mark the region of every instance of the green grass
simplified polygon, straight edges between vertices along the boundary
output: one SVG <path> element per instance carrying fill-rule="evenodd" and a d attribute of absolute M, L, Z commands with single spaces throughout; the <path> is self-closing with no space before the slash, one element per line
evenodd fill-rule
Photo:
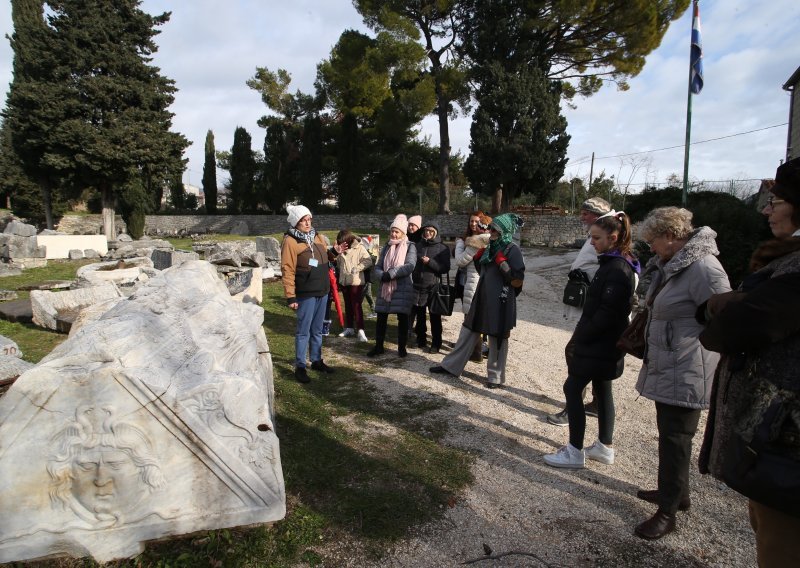
<path fill-rule="evenodd" d="M 250 567 L 336 564 L 335 559 L 326 559 L 326 552 L 356 543 L 369 555 L 378 559 L 391 543 L 407 535 L 411 529 L 441 517 L 472 479 L 470 468 L 473 457 L 464 452 L 441 444 L 448 427 L 444 421 L 430 415 L 447 403 L 444 399 L 430 393 L 411 391 L 387 402 L 362 374 L 377 371 L 372 362 L 363 357 L 370 344 L 355 344 L 347 355 L 335 356 L 337 337 L 326 339 L 326 361 L 337 367 L 337 373 L 302 386 L 293 379 L 295 315 L 285 304 L 279 281 L 264 285 L 265 326 L 273 359 L 277 430 L 287 494 L 287 517 L 271 526 L 211 531 L 148 545 L 144 553 L 134 559 L 111 564 L 126 567 L 174 567 L 213 566 Z M 17 341 L 29 360 L 38 360 L 53 346 L 66 336 L 0 321 L 0 332 Z M 32 565 L 68 567 L 96 566 L 91 560 L 62 559 L 37 562 Z M 32 281 L 70 277 L 65 266 L 56 278 L 56 266 L 51 271 L 27 276 Z M 367 334 L 374 337 L 374 320 L 367 320 Z M 387 334 L 390 339 L 397 335 L 392 328 Z"/>
<path fill-rule="evenodd" d="M 55 347 L 66 339 L 66 335 L 50 331 L 32 324 L 13 323 L 0 319 L 0 334 L 14 340 L 22 351 L 24 360 L 37 364 L 43 357 L 52 351 Z M 29 297 L 29 291 L 19 291 L 21 287 L 53 280 L 74 280 L 77 269 L 81 266 L 91 263 L 91 260 L 71 261 L 49 260 L 47 266 L 23 270 L 21 275 L 0 278 L 0 289 L 17 291 L 20 299 Z"/>

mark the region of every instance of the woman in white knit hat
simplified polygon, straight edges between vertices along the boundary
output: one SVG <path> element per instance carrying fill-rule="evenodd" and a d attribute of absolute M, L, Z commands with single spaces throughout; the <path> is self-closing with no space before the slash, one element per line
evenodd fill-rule
<path fill-rule="evenodd" d="M 322 358 L 322 332 L 325 312 L 328 301 L 330 286 L 327 244 L 323 238 L 312 226 L 312 214 L 307 207 L 301 205 L 287 207 L 289 228 L 285 233 L 281 248 L 281 270 L 285 296 L 288 306 L 297 312 L 297 326 L 295 336 L 295 378 L 298 382 L 306 383 L 310 381 L 306 369 L 307 355 L 310 355 L 312 370 L 324 373 L 334 373 L 333 369 L 325 364 Z M 347 247 L 337 244 L 335 248 L 337 252 L 342 252 Z"/>

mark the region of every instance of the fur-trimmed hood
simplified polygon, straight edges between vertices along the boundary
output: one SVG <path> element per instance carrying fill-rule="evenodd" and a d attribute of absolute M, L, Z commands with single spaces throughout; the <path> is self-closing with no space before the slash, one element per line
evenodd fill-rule
<path fill-rule="evenodd" d="M 751 258 L 750 267 L 753 272 L 759 271 L 763 269 L 770 272 L 772 276 L 777 276 L 781 274 L 800 272 L 800 238 L 795 237 L 782 240 L 771 240 L 761 244 L 754 252 Z"/>
<path fill-rule="evenodd" d="M 687 242 L 672 258 L 665 262 L 661 260 L 657 255 L 651 258 L 647 265 L 646 272 L 648 272 L 652 265 L 663 270 L 667 278 L 669 278 L 685 269 L 692 264 L 708 255 L 719 256 L 719 251 L 715 240 L 717 233 L 709 227 L 703 226 L 692 231 Z"/>
<path fill-rule="evenodd" d="M 490 235 L 489 233 L 482 233 L 468 236 L 465 241 L 465 245 L 479 249 L 487 247 L 489 243 Z"/>

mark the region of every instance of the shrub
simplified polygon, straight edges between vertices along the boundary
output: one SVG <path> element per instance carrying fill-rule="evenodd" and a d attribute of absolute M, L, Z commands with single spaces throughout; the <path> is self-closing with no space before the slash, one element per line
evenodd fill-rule
<path fill-rule="evenodd" d="M 760 242 L 772 237 L 763 215 L 751 206 L 730 194 L 707 191 L 689 193 L 688 200 L 688 209 L 693 212 L 693 223 L 695 227 L 708 226 L 717 232 L 717 242 L 720 252 L 719 259 L 728 274 L 732 286 L 736 286 L 749 271 L 748 264 L 753 251 Z M 681 188 L 670 187 L 663 189 L 649 189 L 640 194 L 629 197 L 626 209 L 633 223 L 641 221 L 651 209 L 663 206 L 679 206 L 681 199 Z"/>

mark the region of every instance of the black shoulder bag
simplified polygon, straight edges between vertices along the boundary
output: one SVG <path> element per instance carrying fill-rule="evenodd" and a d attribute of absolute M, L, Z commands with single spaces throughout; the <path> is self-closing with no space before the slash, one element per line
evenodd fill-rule
<path fill-rule="evenodd" d="M 454 288 L 450 283 L 449 273 L 447 273 L 447 283 L 445 284 L 440 276 L 437 283 L 433 286 L 429 294 L 428 305 L 430 313 L 435 315 L 448 316 L 452 315 L 455 298 L 455 292 Z"/>
<path fill-rule="evenodd" d="M 589 279 L 587 274 L 583 270 L 575 269 L 568 273 L 568 281 L 563 294 L 563 303 L 570 306 L 581 308 L 585 305 L 589 284 Z"/>

